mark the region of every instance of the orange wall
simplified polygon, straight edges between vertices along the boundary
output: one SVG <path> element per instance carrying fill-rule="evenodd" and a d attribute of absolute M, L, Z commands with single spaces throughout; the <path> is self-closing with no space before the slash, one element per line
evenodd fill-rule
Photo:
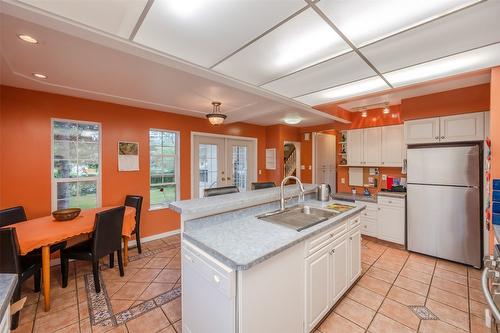
<path fill-rule="evenodd" d="M 500 131 L 496 131 L 496 125 L 500 125 L 500 67 L 497 67 L 491 70 L 491 78 L 490 117 L 490 128 L 491 150 L 491 179 L 500 178 Z M 493 229 L 491 227 L 490 232 L 490 251 L 493 251 L 494 237 Z M 491 186 L 490 189 L 490 194 L 491 193 Z"/>
<path fill-rule="evenodd" d="M 402 100 L 402 111 L 403 120 L 408 120 L 432 117 L 486 111 L 490 110 L 490 84 L 482 84 L 480 85 L 463 88 L 432 94 Z"/>
<path fill-rule="evenodd" d="M 268 180 L 265 165 L 266 132 L 274 136 L 274 129 L 267 130 L 262 126 L 239 123 L 218 127 L 211 126 L 203 119 L 144 109 L 71 97 L 2 86 L 0 90 L 1 98 L 0 121 L 0 208 L 23 204 L 30 218 L 46 215 L 51 213 L 51 118 L 58 118 L 98 122 L 102 124 L 102 205 L 106 206 L 122 204 L 126 194 L 139 194 L 144 196 L 144 206 L 142 218 L 142 236 L 157 234 L 179 228 L 179 218 L 174 212 L 167 209 L 149 211 L 149 128 L 180 131 L 180 187 L 181 199 L 190 199 L 191 185 L 190 173 L 191 165 L 190 139 L 191 131 L 206 132 L 258 138 L 258 166 L 263 172 L 258 181 Z M 140 142 L 140 172 L 117 172 L 117 142 L 120 140 Z M 280 136 L 288 137 L 287 128 L 279 131 Z"/>

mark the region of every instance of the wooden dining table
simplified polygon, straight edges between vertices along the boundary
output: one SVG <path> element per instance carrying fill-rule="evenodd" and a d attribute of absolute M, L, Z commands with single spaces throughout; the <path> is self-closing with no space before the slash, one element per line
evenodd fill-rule
<path fill-rule="evenodd" d="M 69 240 L 78 236 L 92 233 L 94 228 L 95 214 L 116 207 L 102 207 L 100 208 L 88 209 L 82 210 L 78 217 L 69 221 L 57 221 L 51 216 L 46 216 L 29 220 L 11 225 L 11 227 L 15 227 L 18 239 L 20 251 L 21 255 L 25 255 L 29 252 L 36 249 L 41 248 L 42 258 L 42 272 L 44 303 L 44 311 L 50 311 L 50 258 L 51 260 L 50 246 L 60 242 Z M 126 207 L 123 224 L 122 233 L 122 237 L 124 245 L 124 266 L 128 261 L 128 241 L 135 227 L 135 208 L 131 207 Z"/>

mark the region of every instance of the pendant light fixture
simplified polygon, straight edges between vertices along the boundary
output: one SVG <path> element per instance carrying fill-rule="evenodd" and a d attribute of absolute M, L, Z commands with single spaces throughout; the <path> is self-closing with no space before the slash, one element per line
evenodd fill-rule
<path fill-rule="evenodd" d="M 227 116 L 221 113 L 220 110 L 221 102 L 212 102 L 213 108 L 213 109 L 212 113 L 206 115 L 207 118 L 212 125 L 217 126 L 222 124 L 226 118 Z"/>

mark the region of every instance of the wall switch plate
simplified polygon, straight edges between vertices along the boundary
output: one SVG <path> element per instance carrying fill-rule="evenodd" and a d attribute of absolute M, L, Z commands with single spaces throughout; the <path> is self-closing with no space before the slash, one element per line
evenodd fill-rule
<path fill-rule="evenodd" d="M 341 183 L 344 184 L 345 184 L 345 178 L 341 178 Z"/>
<path fill-rule="evenodd" d="M 262 175 L 262 170 L 259 169 L 258 172 L 259 175 Z"/>
<path fill-rule="evenodd" d="M 301 165 L 300 169 L 301 167 L 301 170 L 305 170 L 305 165 Z"/>
<path fill-rule="evenodd" d="M 312 166 L 310 164 L 309 166 L 309 170 L 312 170 Z"/>
<path fill-rule="evenodd" d="M 387 175 L 383 174 L 382 176 L 382 180 L 385 181 L 387 180 Z"/>

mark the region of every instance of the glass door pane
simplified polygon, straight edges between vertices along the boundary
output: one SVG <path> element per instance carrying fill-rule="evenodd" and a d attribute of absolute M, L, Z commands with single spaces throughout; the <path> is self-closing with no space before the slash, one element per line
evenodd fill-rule
<path fill-rule="evenodd" d="M 198 190 L 200 198 L 204 196 L 204 189 L 218 187 L 218 145 L 216 144 L 205 144 L 201 143 L 203 144 L 199 144 L 199 167 Z"/>
<path fill-rule="evenodd" d="M 242 192 L 247 190 L 248 178 L 248 148 L 245 146 L 232 145 L 232 172 L 233 170 L 232 184 L 238 187 Z"/>

